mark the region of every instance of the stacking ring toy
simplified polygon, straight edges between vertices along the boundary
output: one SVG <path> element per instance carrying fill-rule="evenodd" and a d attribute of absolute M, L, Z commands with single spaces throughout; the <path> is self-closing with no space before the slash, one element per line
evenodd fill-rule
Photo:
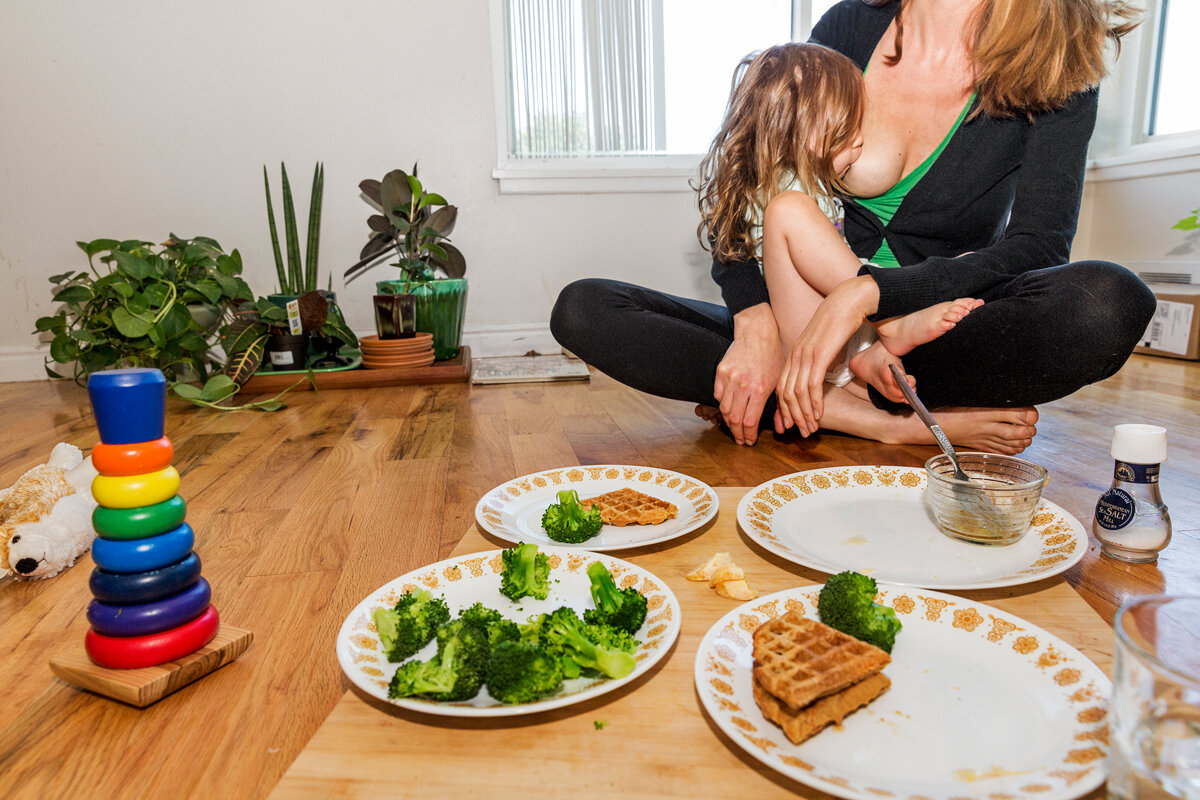
<path fill-rule="evenodd" d="M 176 628 L 145 636 L 121 637 L 108 636 L 89 629 L 85 636 L 85 648 L 90 658 L 100 666 L 113 669 L 134 669 L 158 665 L 181 658 L 194 652 L 209 643 L 216 634 L 219 627 L 219 616 L 214 606 L 210 605 L 199 617 Z"/>
<path fill-rule="evenodd" d="M 93 629 L 98 633 L 110 636 L 139 636 L 157 633 L 179 626 L 196 618 L 207 609 L 212 598 L 211 586 L 201 577 L 197 583 L 180 593 L 157 601 L 134 605 L 114 605 L 94 600 L 88 606 L 87 617 Z"/>
<path fill-rule="evenodd" d="M 193 552 L 180 561 L 157 570 L 127 574 L 116 573 L 97 568 L 92 571 L 89 581 L 90 588 L 95 599 L 103 603 L 126 606 L 148 603 L 178 594 L 196 583 L 201 574 L 201 562 L 197 553 Z"/>
<path fill-rule="evenodd" d="M 135 573 L 156 570 L 181 560 L 191 551 L 194 543 L 194 533 L 186 522 L 165 533 L 156 536 L 127 541 L 98 538 L 94 541 L 92 550 L 94 563 L 103 570 L 120 573 Z"/>
<path fill-rule="evenodd" d="M 116 476 L 97 475 L 92 482 L 91 491 L 98 504 L 110 508 L 126 509 L 152 505 L 166 501 L 177 493 L 180 483 L 180 477 L 174 466 L 168 466 L 155 472 L 126 476 Z"/>
<path fill-rule="evenodd" d="M 100 443 L 94 447 L 91 454 L 93 465 L 102 476 L 128 476 L 156 472 L 170 465 L 173 458 L 173 445 L 166 436 L 151 441 L 127 444 L 114 444 Z"/>
<path fill-rule="evenodd" d="M 145 442 L 161 438 L 164 432 L 166 379 L 159 369 L 131 368 L 93 372 L 88 378 L 87 386 L 101 441 L 107 444 L 123 444 Z"/>
<path fill-rule="evenodd" d="M 98 535 L 105 538 L 126 540 L 143 538 L 159 534 L 178 526 L 186 518 L 186 505 L 182 497 L 177 494 L 166 501 L 151 505 L 125 509 L 109 508 L 98 506 L 94 509 L 92 516 L 92 525 Z"/>

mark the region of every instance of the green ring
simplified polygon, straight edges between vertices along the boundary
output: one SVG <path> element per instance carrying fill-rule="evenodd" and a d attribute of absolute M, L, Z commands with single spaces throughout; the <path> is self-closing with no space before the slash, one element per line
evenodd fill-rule
<path fill-rule="evenodd" d="M 168 500 L 156 504 L 140 507 L 121 509 L 98 506 L 94 511 L 92 517 L 93 527 L 98 535 L 106 539 L 127 540 L 141 539 L 159 534 L 177 527 L 186 517 L 186 504 L 180 495 L 176 494 Z"/>

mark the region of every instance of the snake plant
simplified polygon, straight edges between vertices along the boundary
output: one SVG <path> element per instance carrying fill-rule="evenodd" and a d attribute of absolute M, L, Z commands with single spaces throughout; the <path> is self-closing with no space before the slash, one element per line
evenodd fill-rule
<path fill-rule="evenodd" d="M 281 162 L 281 176 L 284 226 L 287 258 L 286 269 L 281 249 L 273 206 L 271 189 L 265 164 L 263 170 L 269 227 L 281 295 L 299 295 L 316 289 L 324 174 L 322 163 L 318 162 L 314 170 L 312 187 L 310 196 L 306 245 L 303 262 L 301 258 L 299 234 L 291 188 L 285 165 Z"/>

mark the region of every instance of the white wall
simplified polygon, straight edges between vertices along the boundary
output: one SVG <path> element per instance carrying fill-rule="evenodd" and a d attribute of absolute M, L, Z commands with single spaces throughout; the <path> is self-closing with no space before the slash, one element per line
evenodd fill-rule
<path fill-rule="evenodd" d="M 278 213 L 278 164 L 286 160 L 299 207 L 305 210 L 313 163 L 323 160 L 326 171 L 320 283 L 330 274 L 354 329 L 371 333 L 370 297 L 375 279 L 393 276 L 385 265 L 345 287 L 340 277 L 366 240 L 368 207 L 358 196 L 357 182 L 420 161 L 422 180 L 461 209 L 453 240 L 468 258 L 468 333 L 508 326 L 544 327 L 559 288 L 578 277 L 601 276 L 630 280 L 692 297 L 718 298 L 694 234 L 697 217 L 691 193 L 501 196 L 491 175 L 497 154 L 488 4 L 482 0 L 415 0 L 162 2 L 158 0 L 5 0 L 0 12 L 0 381 L 42 378 L 42 346 L 32 333 L 35 318 L 53 312 L 47 276 L 86 264 L 75 240 L 207 235 L 243 253 L 248 283 L 262 295 L 275 286 L 261 179 L 262 164 L 271 169 Z"/>

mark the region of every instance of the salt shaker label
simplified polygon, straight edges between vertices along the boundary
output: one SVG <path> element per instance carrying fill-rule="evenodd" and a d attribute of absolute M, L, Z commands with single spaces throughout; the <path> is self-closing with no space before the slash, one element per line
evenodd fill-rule
<path fill-rule="evenodd" d="M 1117 460 L 1114 467 L 1114 479 L 1125 482 L 1143 484 L 1158 483 L 1161 466 L 1157 464 L 1140 464 L 1128 463 Z"/>
<path fill-rule="evenodd" d="M 1119 488 L 1111 488 L 1100 497 L 1097 503 L 1095 511 L 1095 520 L 1099 525 L 1108 530 L 1118 530 L 1127 526 L 1133 520 L 1135 504 L 1134 500 L 1130 494 Z"/>

